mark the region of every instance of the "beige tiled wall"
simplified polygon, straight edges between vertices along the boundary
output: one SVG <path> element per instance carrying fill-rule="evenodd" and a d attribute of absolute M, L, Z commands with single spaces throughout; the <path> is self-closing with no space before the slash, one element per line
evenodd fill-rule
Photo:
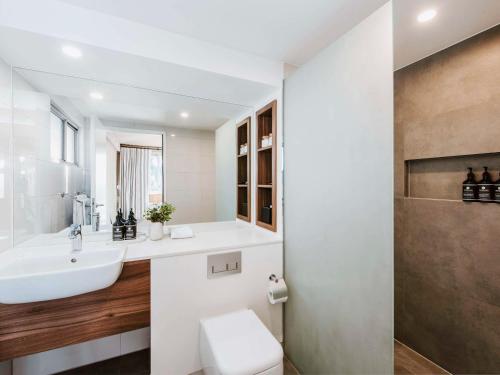
<path fill-rule="evenodd" d="M 173 204 L 177 209 L 170 224 L 178 224 L 215 221 L 215 133 L 210 131 L 172 129 L 167 131 L 165 171 L 166 177 L 166 197 L 168 202 Z M 170 136 L 175 133 L 175 137 Z"/>

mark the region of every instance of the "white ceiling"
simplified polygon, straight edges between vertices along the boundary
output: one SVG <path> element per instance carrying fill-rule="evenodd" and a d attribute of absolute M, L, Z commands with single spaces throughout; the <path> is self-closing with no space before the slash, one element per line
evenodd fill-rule
<path fill-rule="evenodd" d="M 54 97 L 60 97 L 68 99 L 84 116 L 96 116 L 103 120 L 108 120 L 141 123 L 151 125 L 211 130 L 215 129 L 230 119 L 238 116 L 248 111 L 248 107 L 226 103 L 207 100 L 121 85 L 111 84 L 90 80 L 20 69 L 15 70 L 37 89 Z M 97 100 L 90 98 L 89 93 L 95 91 L 103 95 L 103 100 Z M 180 112 L 188 112 L 189 118 L 180 117 Z"/>
<path fill-rule="evenodd" d="M 125 144 L 132 145 L 143 146 L 158 147 L 162 147 L 162 136 L 157 134 L 150 134 L 131 132 L 127 132 L 109 131 L 105 133 L 115 145 Z"/>
<path fill-rule="evenodd" d="M 165 92 L 160 97 L 170 97 L 168 106 L 160 107 L 140 99 L 133 103 L 129 100 L 112 101 L 105 103 L 89 103 L 86 97 L 73 98 L 83 111 L 91 112 L 107 119 L 140 121 L 158 124 L 172 121 L 171 126 L 182 126 L 212 129 L 234 114 L 254 105 L 276 92 L 278 87 L 250 79 L 243 79 L 241 75 L 223 74 L 173 63 L 140 55 L 73 41 L 78 33 L 65 25 L 67 40 L 48 34 L 31 32 L 14 27 L 0 26 L 0 56 L 14 66 L 76 77 L 84 77 L 99 82 L 118 83 Z M 75 14 L 83 13 L 81 22 L 101 14 L 111 24 L 116 20 L 137 25 L 146 24 L 151 29 L 144 43 L 157 50 L 158 37 L 167 30 L 212 42 L 215 54 L 223 61 L 228 60 L 216 48 L 221 45 L 273 59 L 299 65 L 383 4 L 387 0 L 311 0 L 307 2 L 296 0 L 242 0 L 234 1 L 212 0 L 121 0 L 53 0 L 59 5 L 75 10 Z M 393 0 L 394 8 L 395 68 L 401 68 L 497 24 L 500 19 L 500 0 Z M 61 47 L 67 42 L 82 49 L 83 57 L 77 60 L 68 59 L 61 52 Z M 416 21 L 417 14 L 426 8 L 436 8 L 438 16 L 428 23 L 420 24 Z M 175 114 L 186 108 L 199 113 L 183 123 Z M 81 34 L 98 32 L 85 22 Z M 208 99 L 224 103 L 209 103 L 199 99 L 188 100 L 188 97 Z M 48 87 L 54 83 L 39 81 L 38 85 Z M 112 97 L 119 97 L 118 91 L 107 88 L 113 91 Z M 184 95 L 176 100 L 173 93 Z M 184 50 L 182 42 L 177 50 Z"/>
<path fill-rule="evenodd" d="M 329 44 L 388 1 L 385 0 L 222 0 L 80 0 L 61 0 L 66 3 L 83 7 L 195 38 L 293 65 L 301 65 Z"/>
<path fill-rule="evenodd" d="M 459 42 L 496 25 L 500 22 L 500 0 L 394 0 L 394 43 L 395 69 L 399 69 Z M 419 13 L 431 7 L 438 12 L 436 17 L 427 23 L 419 23 L 416 18 Z"/>

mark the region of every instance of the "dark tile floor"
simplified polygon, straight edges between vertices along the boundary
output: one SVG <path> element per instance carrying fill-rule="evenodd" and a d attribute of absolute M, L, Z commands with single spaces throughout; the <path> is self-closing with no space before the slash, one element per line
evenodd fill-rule
<path fill-rule="evenodd" d="M 138 352 L 129 354 L 121 357 L 114 358 L 86 366 L 62 372 L 56 375 L 150 375 L 150 350 L 144 350 Z M 284 366 L 284 375 L 300 375 L 289 361 L 285 357 Z"/>
<path fill-rule="evenodd" d="M 58 375 L 150 375 L 150 350 L 144 350 L 138 352 L 100 362 L 60 373 Z M 448 373 L 430 361 L 400 343 L 395 341 L 395 375 L 420 375 L 424 374 L 443 375 L 447 375 Z M 291 362 L 285 357 L 284 364 L 284 375 L 300 375 Z"/>

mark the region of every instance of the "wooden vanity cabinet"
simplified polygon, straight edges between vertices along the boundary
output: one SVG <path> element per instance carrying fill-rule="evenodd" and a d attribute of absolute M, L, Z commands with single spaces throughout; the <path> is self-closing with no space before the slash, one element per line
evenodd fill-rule
<path fill-rule="evenodd" d="M 0 362 L 5 360 L 62 347 L 150 326 L 150 260 L 144 260 L 124 263 L 122 272 L 116 283 L 105 289 L 67 298 L 48 301 L 22 304 L 0 304 Z"/>

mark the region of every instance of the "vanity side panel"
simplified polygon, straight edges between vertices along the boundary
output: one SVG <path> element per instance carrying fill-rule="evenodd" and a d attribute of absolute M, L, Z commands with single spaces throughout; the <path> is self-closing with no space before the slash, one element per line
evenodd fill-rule
<path fill-rule="evenodd" d="M 196 254 L 184 256 L 153 259 L 151 269 L 151 375 L 176 374 L 189 374 L 201 370 L 201 363 L 199 349 L 199 325 L 200 319 L 223 314 L 242 309 L 252 309 L 277 339 L 281 342 L 283 337 L 282 316 L 282 304 L 272 305 L 267 300 L 268 277 L 273 273 L 280 277 L 283 273 L 283 244 L 272 244 L 261 246 L 217 252 L 222 253 L 242 251 L 241 273 L 211 279 L 207 279 L 207 256 L 215 253 Z"/>
<path fill-rule="evenodd" d="M 0 303 L 0 361 L 49 350 L 150 326 L 150 260 L 133 262 L 125 263 L 121 274 L 116 283 L 109 288 L 77 296 L 56 300 L 32 303 L 7 305 Z"/>

